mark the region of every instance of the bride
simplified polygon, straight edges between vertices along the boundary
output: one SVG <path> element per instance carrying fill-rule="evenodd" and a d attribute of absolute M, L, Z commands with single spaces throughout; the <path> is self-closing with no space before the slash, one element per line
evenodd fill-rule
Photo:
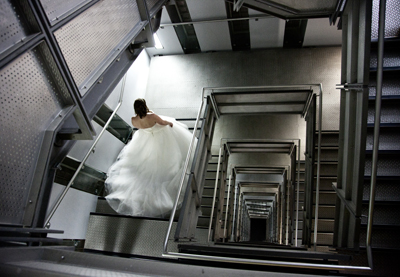
<path fill-rule="evenodd" d="M 163 217 L 167 216 L 172 209 L 174 204 L 187 153 L 192 135 L 185 125 L 171 118 L 157 115 L 149 110 L 144 99 L 138 99 L 133 103 L 136 116 L 132 117 L 132 125 L 139 129 L 134 134 L 131 141 L 121 150 L 116 162 L 109 169 L 105 183 L 107 194 L 106 198 L 110 206 L 118 213 L 132 216 Z"/>

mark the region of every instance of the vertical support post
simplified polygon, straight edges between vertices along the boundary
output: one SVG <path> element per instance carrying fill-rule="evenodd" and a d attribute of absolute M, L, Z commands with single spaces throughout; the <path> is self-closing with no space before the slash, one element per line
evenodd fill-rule
<path fill-rule="evenodd" d="M 295 238 L 295 245 L 297 248 L 298 244 L 298 229 L 299 211 L 299 189 L 300 171 L 300 153 L 301 149 L 300 145 L 301 141 L 299 138 L 298 143 L 298 161 L 297 180 L 297 184 L 296 203 L 296 219 Z"/>
<path fill-rule="evenodd" d="M 316 195 L 316 202 L 315 213 L 314 232 L 314 251 L 316 251 L 317 243 L 318 220 L 319 200 L 319 196 L 320 176 L 320 163 L 321 143 L 322 119 L 322 84 L 320 84 L 319 101 L 319 107 L 318 134 L 318 149 L 317 160 L 318 158 L 317 165 L 317 174 Z"/>

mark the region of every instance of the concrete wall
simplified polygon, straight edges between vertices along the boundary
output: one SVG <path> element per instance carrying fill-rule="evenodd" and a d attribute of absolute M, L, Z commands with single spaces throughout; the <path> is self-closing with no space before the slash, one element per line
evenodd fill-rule
<path fill-rule="evenodd" d="M 339 123 L 339 93 L 334 86 L 340 82 L 341 47 L 322 47 L 320 48 L 285 49 L 274 49 L 238 52 L 223 52 L 153 57 L 151 61 L 146 98 L 149 105 L 156 113 L 178 117 L 195 117 L 201 100 L 202 87 L 247 86 L 274 85 L 316 84 L 322 83 L 324 89 L 323 93 L 323 129 L 328 130 L 338 129 Z M 271 115 L 269 116 L 224 116 L 217 122 L 215 135 L 213 143 L 213 153 L 217 153 L 221 138 L 295 139 L 301 138 L 304 153 L 305 137 L 305 120 L 297 115 Z M 275 155 L 272 164 L 287 164 L 287 158 Z M 258 161 L 263 160 L 267 163 L 272 161 L 268 156 L 255 158 L 252 154 L 251 157 L 238 159 L 254 159 Z"/>

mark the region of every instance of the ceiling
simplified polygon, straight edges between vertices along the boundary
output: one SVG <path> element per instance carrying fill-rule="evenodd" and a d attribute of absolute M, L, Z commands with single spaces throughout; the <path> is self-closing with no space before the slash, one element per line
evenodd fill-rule
<path fill-rule="evenodd" d="M 177 0 L 168 2 L 162 9 L 160 29 L 156 32 L 163 46 L 163 50 L 152 47 L 146 49 L 150 56 L 183 54 L 222 51 L 248 50 L 289 47 L 307 47 L 341 45 L 341 31 L 335 26 L 330 24 L 329 15 L 334 13 L 338 0 L 309 0 L 305 1 L 283 0 L 244 0 L 239 12 L 234 11 L 234 1 L 217 0 Z"/>

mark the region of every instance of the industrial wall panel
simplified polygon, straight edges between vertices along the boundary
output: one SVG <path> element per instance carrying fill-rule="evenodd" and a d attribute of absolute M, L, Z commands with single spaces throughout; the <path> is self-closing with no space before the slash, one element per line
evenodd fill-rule
<path fill-rule="evenodd" d="M 7 0 L 0 0 L 0 9 L 1 13 L 0 28 L 0 57 L 6 52 L 19 44 L 22 44 L 25 39 L 30 35 L 34 34 L 36 27 L 36 23 L 33 18 L 33 16 L 28 16 L 30 13 L 28 8 L 24 9 L 19 8 L 20 5 L 24 5 L 25 1 L 18 2 Z M 27 12 L 22 14 L 21 10 L 25 10 Z"/>
<path fill-rule="evenodd" d="M 54 34 L 74 79 L 83 95 L 90 86 L 100 74 L 109 64 L 113 56 L 120 52 L 119 45 L 140 22 L 139 10 L 136 1 L 126 0 L 119 1 L 100 1 L 61 28 L 57 30 Z"/>
<path fill-rule="evenodd" d="M 28 197 L 39 156 L 44 132 L 48 126 L 65 107 L 72 105 L 72 101 L 65 85 L 50 53 L 45 43 L 41 42 L 40 44 L 20 56 L 0 71 L 0 111 L 1 115 L 0 126 L 1 137 L 0 142 L 0 176 L 0 187 L 2 192 L 0 196 L 0 222 L 6 224 L 21 224 L 26 206 L 28 202 Z"/>
<path fill-rule="evenodd" d="M 50 24 L 53 25 L 60 21 L 61 19 L 65 18 L 79 8 L 92 0 L 40 0 L 42 6 L 44 10 Z"/>

